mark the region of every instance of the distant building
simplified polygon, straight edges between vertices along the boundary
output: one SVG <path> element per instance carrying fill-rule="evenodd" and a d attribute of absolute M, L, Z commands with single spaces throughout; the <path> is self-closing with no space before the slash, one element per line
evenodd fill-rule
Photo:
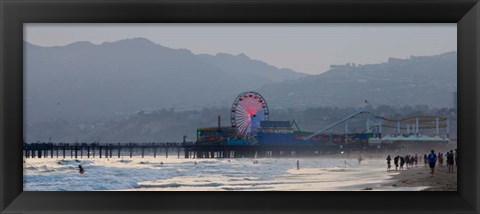
<path fill-rule="evenodd" d="M 236 136 L 236 130 L 230 126 L 226 127 L 212 127 L 198 128 L 197 131 L 197 143 L 200 144 L 223 144 L 227 143 L 228 139 L 237 137 Z"/>

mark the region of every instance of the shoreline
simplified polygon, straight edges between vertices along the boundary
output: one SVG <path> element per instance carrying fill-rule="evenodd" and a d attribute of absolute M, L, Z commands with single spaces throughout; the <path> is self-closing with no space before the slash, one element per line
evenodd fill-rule
<path fill-rule="evenodd" d="M 457 170 L 454 166 L 454 173 L 448 173 L 448 168 L 445 164 L 442 166 L 437 165 L 435 168 L 435 172 L 433 178 L 430 174 L 430 169 L 428 166 L 426 167 L 422 164 L 417 167 L 412 168 L 399 171 L 390 171 L 398 174 L 391 175 L 390 182 L 383 186 L 391 186 L 395 188 L 404 187 L 427 187 L 419 191 L 457 191 Z"/>
<path fill-rule="evenodd" d="M 348 159 L 348 164 L 344 164 L 344 159 L 331 158 L 323 160 L 317 159 L 301 159 L 301 170 L 296 170 L 295 165 L 295 159 L 261 159 L 259 164 L 253 164 L 250 158 L 229 161 L 223 160 L 199 159 L 195 160 L 175 159 L 144 159 L 136 158 L 132 160 L 113 159 L 83 160 L 79 162 L 73 160 L 57 161 L 40 159 L 29 160 L 24 166 L 25 174 L 24 188 L 34 188 L 30 191 L 79 191 L 75 189 L 65 189 L 63 184 L 58 187 L 57 182 L 49 183 L 49 179 L 62 180 L 66 183 L 80 181 L 84 183 L 82 191 L 97 190 L 104 191 L 108 190 L 117 191 L 165 191 L 169 190 L 202 191 L 242 190 L 305 191 L 363 191 L 367 190 L 380 191 L 457 191 L 457 173 L 449 173 L 446 166 L 437 166 L 435 175 L 431 177 L 429 168 L 422 165 L 401 171 L 394 171 L 386 172 L 384 161 L 380 159 L 367 159 L 365 163 L 357 164 L 356 160 Z M 78 166 L 81 162 L 87 171 L 84 175 L 78 176 Z M 260 175 L 266 170 L 276 174 L 275 179 L 262 179 L 266 176 L 270 177 L 270 173 Z M 145 182 L 154 182 L 152 187 L 138 189 Z M 124 176 L 133 172 L 145 174 L 139 177 Z M 38 188 L 45 184 L 52 184 L 50 189 Z M 111 181 L 106 183 L 98 182 L 99 177 Z M 236 171 L 243 172 L 240 176 Z M 205 169 L 210 173 L 203 173 Z M 165 161 L 165 165 L 159 164 Z M 198 165 L 193 163 L 198 161 Z"/>

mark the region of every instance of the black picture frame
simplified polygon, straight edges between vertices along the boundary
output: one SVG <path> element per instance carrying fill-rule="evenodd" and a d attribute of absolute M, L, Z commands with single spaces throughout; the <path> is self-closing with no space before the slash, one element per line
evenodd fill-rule
<path fill-rule="evenodd" d="M 0 88 L 0 213 L 205 213 L 284 213 L 344 213 L 348 212 L 377 213 L 479 213 L 479 158 L 480 152 L 478 144 L 479 116 L 479 49 L 480 5 L 477 0 L 324 0 L 317 1 L 309 0 L 288 1 L 272 0 L 196 0 L 120 1 L 92 0 L 24 0 L 0 0 L 1 29 Z M 23 23 L 97 23 L 250 23 L 254 22 L 265 23 L 458 23 L 458 146 L 459 160 L 457 192 L 23 192 L 22 144 L 23 140 Z"/>

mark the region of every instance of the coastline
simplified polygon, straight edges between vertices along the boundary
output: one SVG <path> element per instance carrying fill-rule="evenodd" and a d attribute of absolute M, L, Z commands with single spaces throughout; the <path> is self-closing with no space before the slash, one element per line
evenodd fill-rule
<path fill-rule="evenodd" d="M 427 187 L 424 189 L 419 190 L 421 191 L 457 191 L 457 170 L 454 166 L 454 173 L 448 173 L 448 168 L 446 165 L 440 166 L 437 165 L 435 168 L 435 172 L 433 178 L 430 174 L 430 169 L 427 165 L 425 168 L 423 164 L 412 168 L 400 171 L 392 171 L 392 173 L 398 173 L 391 176 L 391 180 L 394 182 L 390 182 L 384 185 L 387 186 L 391 186 L 395 188 L 406 187 Z"/>
<path fill-rule="evenodd" d="M 296 159 L 260 159 L 259 164 L 254 164 L 251 158 L 227 160 L 210 159 L 198 160 L 198 164 L 194 164 L 195 160 L 189 159 L 135 158 L 131 159 L 61 160 L 57 159 L 28 159 L 24 166 L 24 190 L 31 191 L 223 191 L 228 190 L 247 191 L 251 190 L 256 191 L 356 191 L 372 190 L 377 191 L 457 191 L 457 173 L 448 173 L 447 166 L 437 167 L 434 177 L 430 177 L 430 169 L 422 165 L 401 171 L 386 172 L 383 159 L 368 159 L 360 164 L 350 158 L 345 165 L 345 159 L 332 158 L 322 159 L 300 159 L 301 166 L 300 170 L 296 169 L 295 164 Z M 78 170 L 79 163 L 85 168 L 86 173 L 79 177 Z M 72 182 L 80 182 L 84 185 L 65 188 Z M 139 176 L 128 176 L 133 173 Z"/>

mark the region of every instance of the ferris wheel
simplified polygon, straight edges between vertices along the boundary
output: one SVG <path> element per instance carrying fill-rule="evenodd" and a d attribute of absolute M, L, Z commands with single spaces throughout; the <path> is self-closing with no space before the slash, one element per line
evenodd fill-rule
<path fill-rule="evenodd" d="M 267 104 L 265 100 L 261 95 L 256 92 L 245 92 L 237 96 L 232 106 L 231 113 L 231 121 L 232 127 L 236 129 L 237 135 L 247 140 L 254 136 L 260 126 L 260 121 L 269 120 L 269 112 Z"/>

